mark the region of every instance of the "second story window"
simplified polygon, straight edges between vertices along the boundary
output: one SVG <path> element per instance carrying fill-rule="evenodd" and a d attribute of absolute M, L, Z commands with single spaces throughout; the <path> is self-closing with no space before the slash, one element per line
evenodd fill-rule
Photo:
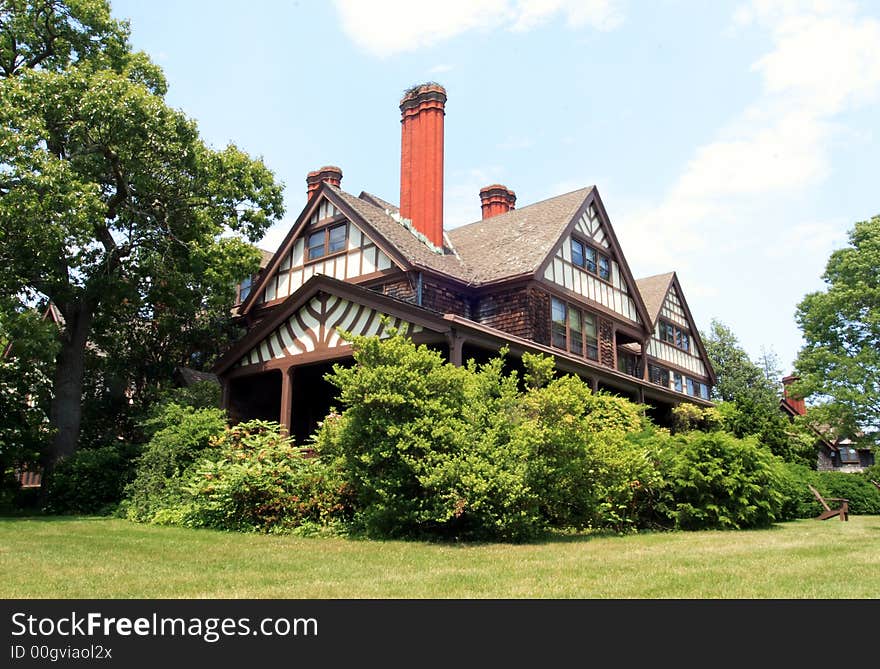
<path fill-rule="evenodd" d="M 346 246 L 347 232 L 347 226 L 344 222 L 343 224 L 324 228 L 309 235 L 307 241 L 307 256 L 308 260 L 314 260 L 333 253 L 344 250 Z"/>
<path fill-rule="evenodd" d="M 598 360 L 598 334 L 597 321 L 595 315 L 583 311 L 557 298 L 553 298 L 551 309 L 551 342 L 553 346 L 590 359 Z"/>

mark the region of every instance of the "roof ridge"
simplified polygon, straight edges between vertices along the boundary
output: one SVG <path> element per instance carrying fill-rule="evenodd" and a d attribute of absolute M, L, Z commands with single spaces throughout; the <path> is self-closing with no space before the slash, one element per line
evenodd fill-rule
<path fill-rule="evenodd" d="M 457 231 L 491 221 L 496 222 L 497 219 L 529 209 L 529 208 L 544 204 L 551 201 L 569 196 L 582 191 L 588 192 L 595 187 L 591 185 L 553 196 L 551 196 L 524 206 L 512 209 L 502 214 L 498 214 L 487 219 L 482 219 L 451 228 L 450 231 Z"/>

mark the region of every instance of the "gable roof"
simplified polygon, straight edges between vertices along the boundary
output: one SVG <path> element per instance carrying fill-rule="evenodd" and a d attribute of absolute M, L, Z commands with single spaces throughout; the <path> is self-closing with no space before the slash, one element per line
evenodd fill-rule
<path fill-rule="evenodd" d="M 675 275 L 674 271 L 638 279 L 636 279 L 636 285 L 646 307 L 651 320 L 650 325 L 652 326 L 656 324 L 671 283 Z"/>
<path fill-rule="evenodd" d="M 675 272 L 656 275 L 637 280 L 636 283 L 651 317 L 651 330 L 655 327 L 667 295 L 671 289 L 675 290 L 691 330 L 691 339 L 696 345 L 701 355 L 700 356 L 713 384 L 717 383 L 717 377 L 706 349 L 686 300 Z"/>

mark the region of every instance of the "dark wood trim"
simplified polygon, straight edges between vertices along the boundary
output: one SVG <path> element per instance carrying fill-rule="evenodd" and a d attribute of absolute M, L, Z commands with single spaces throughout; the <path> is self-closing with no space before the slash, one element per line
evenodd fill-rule
<path fill-rule="evenodd" d="M 705 376 L 701 376 L 694 372 L 682 367 L 651 355 L 648 355 L 648 362 L 657 366 L 665 367 L 671 371 L 675 371 L 690 377 L 696 380 L 713 385 L 710 378 Z"/>
<path fill-rule="evenodd" d="M 676 272 L 673 272 L 673 276 L 671 281 L 671 285 L 675 286 L 679 300 L 687 318 L 691 332 L 691 339 L 696 341 L 700 351 L 702 360 L 713 385 L 717 384 L 717 377 L 713 368 L 699 332 L 699 329 L 695 327 L 695 321 L 690 310 L 685 297 L 684 292 L 681 288 Z"/>
<path fill-rule="evenodd" d="M 405 277 L 405 273 L 394 267 L 385 270 L 379 271 L 345 280 L 345 283 L 353 285 L 370 285 L 382 283 L 388 277 L 397 274 Z M 291 297 L 293 293 L 281 298 L 277 298 L 269 302 L 263 302 L 258 305 L 258 310 L 254 310 L 253 315 L 268 315 L 278 306 Z M 305 286 L 307 282 L 318 276 L 325 276 L 329 278 L 334 278 L 323 274 L 316 274 L 309 278 L 298 290 Z"/>

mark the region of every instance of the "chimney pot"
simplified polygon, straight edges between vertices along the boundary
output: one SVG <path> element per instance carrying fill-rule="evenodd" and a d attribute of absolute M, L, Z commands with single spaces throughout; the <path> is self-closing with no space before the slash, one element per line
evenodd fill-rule
<path fill-rule="evenodd" d="M 310 201 L 319 188 L 321 183 L 326 182 L 336 187 L 340 187 L 343 174 L 341 168 L 334 166 L 325 166 L 317 170 L 308 173 L 306 180 L 307 184 L 307 200 Z"/>
<path fill-rule="evenodd" d="M 484 220 L 500 214 L 506 213 L 515 208 L 516 195 L 514 191 L 501 184 L 492 184 L 481 189 L 480 194 L 482 213 L 482 219 Z"/>
<path fill-rule="evenodd" d="M 426 83 L 409 89 L 400 101 L 401 121 L 401 178 L 400 211 L 401 216 L 411 221 L 414 228 L 426 236 L 429 241 L 441 249 L 443 245 L 443 182 L 445 105 L 447 98 L 445 89 L 436 83 Z"/>

